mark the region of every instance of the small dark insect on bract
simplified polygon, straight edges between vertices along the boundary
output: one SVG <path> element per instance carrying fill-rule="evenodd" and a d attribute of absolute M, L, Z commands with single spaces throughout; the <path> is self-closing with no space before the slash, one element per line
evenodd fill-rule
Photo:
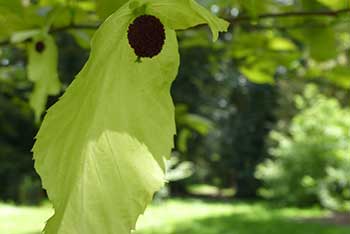
<path fill-rule="evenodd" d="M 128 32 L 128 38 L 130 46 L 134 49 L 135 54 L 137 55 L 139 59 L 145 57 L 151 58 L 159 54 L 162 50 L 164 44 L 165 38 L 165 33 L 164 26 L 159 19 L 154 16 L 148 15 L 143 15 L 138 17 L 137 17 L 129 27 Z"/>
<path fill-rule="evenodd" d="M 44 42 L 40 41 L 36 42 L 35 46 L 35 50 L 39 53 L 41 53 L 45 50 L 45 46 Z"/>

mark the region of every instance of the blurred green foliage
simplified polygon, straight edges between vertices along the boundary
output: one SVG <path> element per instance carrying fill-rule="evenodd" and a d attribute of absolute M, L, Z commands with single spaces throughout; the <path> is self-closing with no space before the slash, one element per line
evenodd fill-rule
<path fill-rule="evenodd" d="M 8 48 L 2 48 L 0 55 L 0 144 L 0 197 L 3 199 L 19 200 L 20 198 L 18 190 L 26 176 L 28 176 L 39 181 L 33 169 L 33 164 L 30 150 L 34 141 L 33 137 L 36 131 L 36 127 L 33 122 L 33 117 L 32 112 L 28 104 L 28 94 L 30 93 L 31 85 L 26 79 L 25 75 L 24 64 L 19 58 L 23 59 L 23 53 L 17 50 L 12 50 Z"/>
<path fill-rule="evenodd" d="M 173 86 L 172 93 L 176 106 L 177 135 L 175 140 L 176 146 L 174 153 L 179 160 L 186 163 L 185 171 L 179 162 L 172 166 L 176 173 L 188 175 L 189 164 L 192 176 L 169 184 L 173 193 L 186 193 L 187 185 L 207 183 L 222 188 L 233 188 L 239 197 L 254 197 L 260 184 L 254 175 L 256 166 L 269 157 L 267 136 L 273 128 L 288 137 L 290 120 L 300 111 L 292 105 L 295 94 L 300 93 L 306 83 L 315 82 L 327 95 L 336 97 L 343 105 L 348 105 L 350 82 L 350 33 L 349 26 L 350 16 L 346 12 L 350 6 L 348 0 L 199 0 L 202 4 L 216 14 L 232 22 L 229 32 L 220 35 L 220 40 L 213 45 L 207 28 L 200 27 L 179 33 L 181 64 L 178 77 Z M 58 71 L 63 90 L 69 85 L 88 57 L 90 40 L 97 26 L 125 0 L 0 0 L 0 24 L 7 26 L 0 29 L 0 120 L 0 199 L 22 200 L 28 198 L 22 194 L 37 194 L 30 191 L 27 181 L 32 181 L 35 186 L 38 179 L 34 171 L 30 150 L 38 127 L 34 123 L 33 113 L 28 104 L 33 85 L 27 78 L 26 71 L 27 57 L 24 53 L 31 38 L 42 31 L 48 31 L 54 37 L 59 49 Z M 311 195 L 300 192 L 306 203 L 321 201 L 327 207 L 337 210 L 348 205 L 342 204 L 347 191 L 339 193 L 337 184 L 346 187 L 349 169 L 335 168 L 325 170 L 322 184 Z M 49 97 L 46 107 L 52 105 L 59 97 Z M 288 15 L 297 12 L 301 14 Z M 306 184 L 311 181 L 306 178 Z"/>
<path fill-rule="evenodd" d="M 270 199 L 277 199 L 283 202 L 296 205 L 309 205 L 317 202 L 321 203 L 324 207 L 337 211 L 350 211 L 350 175 L 349 177 L 350 160 L 349 156 L 350 150 L 349 146 L 350 138 L 350 109 L 342 107 L 336 99 L 327 97 L 320 93 L 315 85 L 307 85 L 303 95 L 295 98 L 296 105 L 300 112 L 293 118 L 287 134 L 276 131 L 272 131 L 270 135 L 277 145 L 270 147 L 270 152 L 273 157 L 258 166 L 256 176 L 260 179 L 264 181 L 265 188 L 260 190 L 261 195 Z"/>
<path fill-rule="evenodd" d="M 45 198 L 45 193 L 41 188 L 40 179 L 34 169 L 31 150 L 38 127 L 35 122 L 34 113 L 29 104 L 29 99 L 32 89 L 32 85 L 26 76 L 26 58 L 22 48 L 7 47 L 0 48 L 0 200 L 13 201 L 25 204 L 36 204 Z M 83 64 L 88 55 L 88 52 L 80 48 L 69 34 L 63 33 L 56 37 L 60 49 L 59 66 L 60 77 L 62 82 L 66 86 L 72 81 L 74 74 L 78 72 Z M 58 97 L 50 97 L 47 106 L 51 105 L 56 101 Z"/>

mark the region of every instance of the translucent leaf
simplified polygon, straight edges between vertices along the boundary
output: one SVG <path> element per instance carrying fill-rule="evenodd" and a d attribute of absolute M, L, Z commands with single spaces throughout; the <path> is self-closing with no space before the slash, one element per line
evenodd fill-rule
<path fill-rule="evenodd" d="M 304 10 L 319 10 L 324 8 L 325 7 L 321 4 L 319 0 L 300 0 L 300 4 Z M 332 1 L 334 0 L 330 0 Z"/>
<path fill-rule="evenodd" d="M 66 26 L 72 23 L 75 19 L 75 16 L 76 12 L 80 9 L 65 7 L 61 5 L 56 5 L 48 14 L 46 18 L 45 26 L 49 28 L 51 25 L 51 27 L 55 27 L 57 28 Z"/>
<path fill-rule="evenodd" d="M 96 0 L 96 11 L 98 15 L 101 19 L 105 19 L 106 18 L 128 1 L 129 0 Z"/>
<path fill-rule="evenodd" d="M 309 53 L 310 57 L 317 61 L 323 61 L 333 59 L 338 55 L 338 49 L 337 36 L 336 32 L 333 28 L 329 27 L 317 27 L 311 28 L 299 30 L 292 30 L 291 32 L 295 38 L 299 39 L 301 42 L 305 43 L 306 48 Z"/>
<path fill-rule="evenodd" d="M 10 0 L 12 1 L 6 0 L 0 0 L 0 6 L 1 8 L 5 8 L 9 10 L 16 11 L 21 11 L 22 5 L 21 0 Z"/>
<path fill-rule="evenodd" d="M 19 43 L 34 37 L 42 32 L 40 31 L 42 30 L 35 29 L 33 30 L 29 30 L 16 32 L 12 34 L 10 39 L 11 43 Z"/>
<path fill-rule="evenodd" d="M 188 146 L 188 140 L 192 137 L 192 133 L 189 129 L 185 128 L 181 130 L 180 131 L 178 134 L 177 147 L 180 152 L 185 153 L 186 153 L 188 149 L 187 144 Z"/>
<path fill-rule="evenodd" d="M 63 4 L 68 2 L 71 0 L 40 0 L 40 4 L 43 5 L 48 5 Z"/>
<path fill-rule="evenodd" d="M 214 123 L 209 120 L 211 119 L 208 119 L 202 116 L 195 114 L 193 114 L 189 113 L 188 108 L 185 104 L 178 104 L 175 109 L 176 122 L 179 127 L 188 128 L 186 129 L 191 129 L 203 135 L 204 135 L 208 134 L 210 130 L 214 127 Z"/>
<path fill-rule="evenodd" d="M 58 54 L 56 45 L 53 38 L 50 36 L 44 36 L 38 35 L 34 40 L 29 46 L 28 51 L 28 77 L 34 84 L 34 90 L 30 97 L 30 104 L 34 110 L 36 121 L 39 120 L 41 115 L 45 109 L 48 95 L 57 95 L 60 90 L 60 83 L 58 77 L 57 70 L 57 66 Z M 44 49 L 42 52 L 38 52 L 35 45 L 39 42 L 44 44 Z"/>
<path fill-rule="evenodd" d="M 210 26 L 213 36 L 213 41 L 216 41 L 218 39 L 218 35 L 220 31 L 226 31 L 229 25 L 228 22 L 219 18 L 211 16 L 211 13 L 202 6 L 192 0 L 179 0 L 175 1 L 169 0 L 161 0 L 155 1 L 139 0 L 140 3 L 154 2 L 154 3 L 147 5 L 147 11 L 151 14 L 157 15 L 161 20 L 164 23 L 171 29 L 185 29 L 201 24 L 207 24 Z"/>
<path fill-rule="evenodd" d="M 93 37 L 90 57 L 88 61 L 61 99 L 48 111 L 38 134 L 34 149 L 35 166 L 42 179 L 44 187 L 55 208 L 55 214 L 48 222 L 44 232 L 48 234 L 94 234 L 98 233 L 115 234 L 127 234 L 134 228 L 137 218 L 143 211 L 155 192 L 161 187 L 164 181 L 164 159 L 170 155 L 175 131 L 174 108 L 170 93 L 170 86 L 176 75 L 179 64 L 178 45 L 174 28 L 165 23 L 166 41 L 161 53 L 152 59 L 142 59 L 141 63 L 135 62 L 137 58 L 127 41 L 127 30 L 129 25 L 136 16 L 133 9 L 125 5 L 104 22 Z M 176 19 L 192 26 L 206 22 L 219 22 L 213 16 L 206 14 L 202 8 L 192 3 L 185 5 L 192 8 Z M 167 4 L 174 1 L 154 1 L 142 1 L 147 4 L 144 14 L 153 14 L 162 19 L 164 12 L 178 11 L 173 5 L 186 9 L 180 4 Z"/>
<path fill-rule="evenodd" d="M 92 32 L 89 30 L 70 30 L 69 33 L 73 36 L 75 40 L 79 45 L 81 47 L 85 49 L 90 49 L 90 43 L 92 36 Z"/>
<path fill-rule="evenodd" d="M 0 0 L 0 24 L 3 25 L 0 29 L 0 36 L 4 37 L 9 35 L 13 32 L 17 30 L 20 30 L 26 27 L 26 22 L 19 16 L 22 12 L 22 7 L 20 3 L 20 1 L 16 1 Z"/>
<path fill-rule="evenodd" d="M 349 0 L 317 0 L 321 3 L 330 8 L 334 10 L 338 10 L 344 8 L 348 8 L 349 6 Z"/>
<path fill-rule="evenodd" d="M 185 116 L 183 116 L 181 120 L 183 121 L 182 124 L 184 124 L 193 129 L 199 133 L 203 135 L 205 135 L 209 133 L 209 132 L 213 127 L 213 123 L 208 119 L 204 117 L 194 114 L 188 114 Z"/>
<path fill-rule="evenodd" d="M 314 28 L 309 28 L 305 33 L 306 38 L 306 42 L 309 48 L 310 56 L 316 60 L 321 61 L 322 61 L 334 58 L 337 56 L 338 51 L 337 47 L 336 34 L 332 28 L 326 28 L 322 29 Z"/>
<path fill-rule="evenodd" d="M 267 1 L 255 0 L 239 0 L 240 3 L 247 12 L 251 17 L 256 18 L 257 16 L 265 11 L 267 3 Z"/>
<path fill-rule="evenodd" d="M 273 50 L 280 51 L 286 51 L 295 50 L 297 49 L 295 45 L 292 41 L 282 37 L 272 37 L 269 41 L 269 48 Z"/>
<path fill-rule="evenodd" d="M 266 83 L 274 83 L 274 67 L 271 65 L 267 63 L 268 64 L 258 64 L 251 67 L 244 66 L 240 67 L 239 71 L 252 82 L 257 83 L 261 83 L 259 84 Z"/>
<path fill-rule="evenodd" d="M 340 86 L 341 87 L 348 89 L 350 88 L 350 70 L 348 66 L 337 66 L 328 72 L 325 72 L 326 77 L 332 81 L 334 83 Z"/>
<path fill-rule="evenodd" d="M 43 24 L 44 18 L 39 16 L 37 11 L 35 7 L 31 6 L 23 8 L 21 0 L 0 0 L 0 23 L 3 27 L 0 27 L 0 37 L 9 37 L 13 32 L 31 29 L 38 26 Z"/>

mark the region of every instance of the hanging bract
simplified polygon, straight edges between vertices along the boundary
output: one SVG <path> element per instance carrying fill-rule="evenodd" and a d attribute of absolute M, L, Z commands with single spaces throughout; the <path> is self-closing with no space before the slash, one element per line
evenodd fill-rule
<path fill-rule="evenodd" d="M 34 89 L 30 97 L 30 104 L 34 111 L 36 121 L 39 122 L 41 115 L 45 109 L 48 95 L 55 95 L 59 94 L 60 90 L 60 82 L 58 78 L 57 65 L 58 56 L 57 47 L 55 43 L 53 38 L 49 35 L 36 35 L 28 47 L 28 79 L 34 83 Z"/>
<path fill-rule="evenodd" d="M 92 41 L 90 58 L 82 70 L 60 100 L 49 110 L 43 122 L 33 149 L 36 169 L 42 178 L 43 184 L 54 207 L 56 213 L 49 220 L 45 228 L 45 234 L 128 234 L 134 229 L 138 216 L 143 213 L 147 204 L 151 201 L 153 194 L 164 185 L 164 161 L 169 157 L 173 144 L 173 136 L 175 132 L 174 107 L 170 93 L 170 87 L 177 74 L 179 63 L 178 45 L 175 30 L 184 29 L 201 24 L 209 24 L 216 41 L 219 32 L 227 29 L 228 23 L 212 15 L 204 8 L 192 0 L 140 0 L 126 3 L 103 23 L 94 36 Z M 138 56 L 128 42 L 128 29 L 134 20 L 141 15 L 155 16 L 164 26 L 165 40 L 160 53 L 150 58 L 146 57 L 137 62 Z"/>

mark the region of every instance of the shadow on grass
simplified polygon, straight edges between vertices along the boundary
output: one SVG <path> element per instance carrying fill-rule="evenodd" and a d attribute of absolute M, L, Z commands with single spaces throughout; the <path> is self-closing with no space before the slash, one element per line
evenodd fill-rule
<path fill-rule="evenodd" d="M 149 213 L 152 219 L 148 226 L 146 226 L 135 233 L 140 234 L 350 234 L 350 226 L 335 225 L 325 221 L 322 215 L 318 211 L 288 208 L 278 207 L 269 203 L 259 202 L 234 201 L 194 200 L 188 199 L 186 200 L 172 200 L 166 203 L 161 203 L 158 205 L 153 205 L 153 212 Z M 25 234 L 42 234 L 38 232 L 22 233 Z M 179 213 L 179 209 L 184 210 Z"/>
<path fill-rule="evenodd" d="M 350 234 L 350 226 L 340 226 L 318 223 L 308 223 L 273 217 L 264 217 L 256 218 L 251 215 L 247 216 L 243 214 L 233 214 L 224 216 L 210 217 L 199 219 L 189 220 L 185 222 L 180 222 L 161 230 L 159 228 L 155 229 L 150 228 L 140 232 L 140 234 Z"/>
<path fill-rule="evenodd" d="M 348 226 L 350 229 L 350 214 L 346 213 L 336 213 L 326 217 L 318 218 L 312 218 L 304 219 L 303 221 L 321 223 L 335 224 L 339 225 Z"/>

